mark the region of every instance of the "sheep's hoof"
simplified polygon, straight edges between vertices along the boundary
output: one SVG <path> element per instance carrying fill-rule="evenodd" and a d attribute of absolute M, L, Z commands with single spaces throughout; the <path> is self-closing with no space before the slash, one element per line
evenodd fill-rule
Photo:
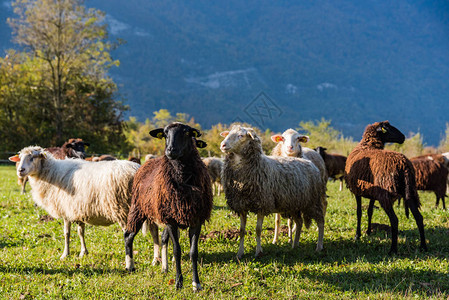
<path fill-rule="evenodd" d="M 255 258 L 259 258 L 264 256 L 263 252 L 261 249 L 259 252 L 258 250 L 255 254 Z"/>
<path fill-rule="evenodd" d="M 135 268 L 133 267 L 131 268 L 126 268 L 126 270 L 130 273 L 131 273 L 135 272 Z"/>
<path fill-rule="evenodd" d="M 422 251 L 423 251 L 427 252 L 428 250 L 427 245 L 425 244 L 421 244 L 420 249 Z"/>
<path fill-rule="evenodd" d="M 243 258 L 243 254 L 245 253 L 241 252 L 238 252 L 236 256 L 237 259 L 240 260 Z"/>
<path fill-rule="evenodd" d="M 196 283 L 194 282 L 192 283 L 193 287 L 193 291 L 196 292 L 201 291 L 202 289 L 202 287 L 200 283 Z"/>
<path fill-rule="evenodd" d="M 60 258 L 60 260 L 63 260 L 68 256 L 70 255 L 68 253 L 64 253 Z"/>
<path fill-rule="evenodd" d="M 164 267 L 166 268 L 162 267 L 161 272 L 161 273 L 166 274 L 168 273 L 168 267 Z"/>
<path fill-rule="evenodd" d="M 81 251 L 79 255 L 80 259 L 81 258 L 86 255 L 88 255 L 88 251 L 87 250 L 85 251 Z"/>
<path fill-rule="evenodd" d="M 388 253 L 389 256 L 396 255 L 397 253 L 397 249 L 390 249 L 390 251 Z"/>
<path fill-rule="evenodd" d="M 151 264 L 153 265 L 151 266 L 154 266 L 158 265 L 161 260 L 158 258 L 154 258 Z"/>

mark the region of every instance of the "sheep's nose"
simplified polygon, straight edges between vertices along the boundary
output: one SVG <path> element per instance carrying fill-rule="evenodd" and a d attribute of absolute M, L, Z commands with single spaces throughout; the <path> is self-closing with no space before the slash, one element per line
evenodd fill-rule
<path fill-rule="evenodd" d="M 293 148 L 293 146 L 288 146 L 288 148 L 287 146 L 288 150 L 292 150 Z"/>
<path fill-rule="evenodd" d="M 25 171 L 25 168 L 20 168 L 19 171 L 21 173 Z"/>

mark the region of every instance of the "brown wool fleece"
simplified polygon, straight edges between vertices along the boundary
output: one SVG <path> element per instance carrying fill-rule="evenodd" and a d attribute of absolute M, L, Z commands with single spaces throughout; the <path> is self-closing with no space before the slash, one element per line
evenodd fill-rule
<path fill-rule="evenodd" d="M 130 211 L 143 215 L 151 221 L 160 224 L 167 224 L 175 221 L 181 229 L 203 223 L 210 218 L 213 200 L 211 185 L 211 181 L 206 167 L 199 156 L 197 149 L 192 145 L 192 151 L 187 163 L 183 164 L 176 161 L 169 160 L 165 155 L 154 159 L 149 160 L 140 167 L 134 179 L 133 185 L 132 206 L 138 206 L 138 210 L 131 209 Z M 137 217 L 129 214 L 127 231 L 133 231 L 136 222 L 132 221 Z"/>
<path fill-rule="evenodd" d="M 395 200 L 402 197 L 407 201 L 414 201 L 419 208 L 420 203 L 416 188 L 414 168 L 412 164 L 403 154 L 392 151 L 384 150 L 384 145 L 376 128 L 382 123 L 375 123 L 367 126 L 360 142 L 349 155 L 346 162 L 345 173 L 345 178 L 347 186 L 354 195 L 376 200 L 384 207 L 391 206 Z"/>
<path fill-rule="evenodd" d="M 446 183 L 448 174 L 448 170 L 443 164 L 445 159 L 440 155 L 425 155 L 417 157 L 411 159 L 412 164 L 415 169 L 415 173 L 416 185 L 418 190 L 433 191 L 438 198 L 443 198 L 446 193 Z"/>

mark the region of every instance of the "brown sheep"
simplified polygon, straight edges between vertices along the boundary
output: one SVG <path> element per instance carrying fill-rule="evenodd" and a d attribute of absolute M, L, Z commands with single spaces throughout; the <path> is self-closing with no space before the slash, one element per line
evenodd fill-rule
<path fill-rule="evenodd" d="M 388 142 L 403 143 L 405 139 L 404 135 L 397 129 L 390 125 L 388 121 L 371 124 L 367 126 L 360 142 L 349 155 L 347 159 L 345 171 L 345 178 L 347 185 L 351 192 L 355 195 L 357 203 L 357 224 L 356 239 L 360 239 L 361 233 L 360 226 L 362 210 L 361 205 L 361 198 L 365 197 L 370 199 L 370 205 L 368 211 L 368 229 L 367 234 L 370 234 L 372 211 L 374 205 L 374 201 L 378 200 L 390 220 L 392 236 L 391 248 L 389 253 L 397 253 L 398 220 L 393 208 L 394 201 L 401 197 L 405 199 L 406 216 L 409 208 L 411 210 L 419 230 L 421 242 L 420 246 L 423 250 L 427 250 L 424 232 L 423 218 L 419 210 L 420 202 L 416 187 L 414 169 L 412 163 L 402 154 L 392 151 L 384 150 L 384 144 Z"/>
<path fill-rule="evenodd" d="M 79 158 L 84 159 L 86 155 L 85 152 L 85 146 L 89 146 L 90 144 L 86 142 L 79 138 L 71 138 L 60 147 L 52 147 L 44 149 L 48 152 L 52 153 L 53 155 L 56 159 L 75 158 Z"/>
<path fill-rule="evenodd" d="M 173 123 L 163 128 L 152 130 L 149 135 L 160 139 L 165 138 L 166 145 L 165 150 L 165 155 L 145 162 L 138 171 L 134 179 L 132 193 L 132 199 L 126 231 L 124 235 L 126 255 L 126 268 L 130 271 L 134 270 L 133 252 L 132 247 L 134 238 L 145 220 L 150 221 L 150 229 L 155 245 L 159 244 L 157 224 L 166 225 L 162 235 L 162 271 L 167 272 L 167 259 L 166 250 L 169 237 L 172 241 L 176 267 L 176 287 L 181 288 L 183 284 L 183 277 L 181 271 L 181 252 L 178 233 L 178 228 L 184 229 L 189 227 L 190 246 L 191 244 L 190 257 L 192 262 L 193 278 L 193 287 L 195 291 L 201 289 L 197 268 L 198 250 L 198 242 L 202 224 L 210 218 L 213 198 L 210 178 L 206 167 L 200 157 L 196 147 L 206 147 L 204 141 L 196 140 L 201 134 L 198 130 L 180 123 Z"/>
<path fill-rule="evenodd" d="M 100 155 L 102 156 L 92 158 L 92 162 L 105 161 L 111 161 L 116 160 L 118 159 L 110 155 L 106 155 L 106 154 L 104 155 Z"/>
<path fill-rule="evenodd" d="M 344 176 L 345 170 L 345 166 L 347 158 L 345 156 L 336 154 L 330 154 L 326 153 L 326 148 L 322 147 L 318 147 L 314 150 L 316 151 L 320 154 L 324 161 L 328 174 L 329 177 L 335 180 L 340 180 L 340 186 L 339 190 L 342 191 Z"/>
<path fill-rule="evenodd" d="M 448 176 L 448 170 L 445 165 L 445 159 L 442 155 L 434 154 L 432 155 L 426 155 L 415 157 L 410 159 L 415 169 L 415 173 L 416 185 L 418 190 L 431 191 L 435 192 L 436 198 L 436 202 L 435 207 L 437 208 L 439 204 L 439 200 L 442 200 L 443 209 L 445 210 L 446 184 Z"/>

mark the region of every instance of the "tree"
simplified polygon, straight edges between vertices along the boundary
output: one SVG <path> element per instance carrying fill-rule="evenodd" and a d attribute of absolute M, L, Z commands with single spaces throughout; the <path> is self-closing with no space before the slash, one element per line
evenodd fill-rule
<path fill-rule="evenodd" d="M 53 136 L 49 142 L 52 146 L 62 144 L 68 137 L 81 136 L 85 139 L 89 139 L 95 151 L 119 148 L 122 126 L 122 113 L 128 108 L 114 98 L 117 91 L 116 85 L 107 75 L 107 71 L 111 66 L 118 65 L 118 61 L 113 61 L 110 56 L 111 45 L 107 40 L 107 32 L 103 20 L 105 15 L 97 10 L 84 8 L 82 0 L 18 0 L 13 3 L 15 13 L 19 16 L 15 19 L 8 19 L 17 43 L 24 46 L 27 54 L 37 67 L 40 97 L 47 97 L 47 111 L 43 112 L 49 119 L 50 125 L 47 129 L 47 134 Z"/>

